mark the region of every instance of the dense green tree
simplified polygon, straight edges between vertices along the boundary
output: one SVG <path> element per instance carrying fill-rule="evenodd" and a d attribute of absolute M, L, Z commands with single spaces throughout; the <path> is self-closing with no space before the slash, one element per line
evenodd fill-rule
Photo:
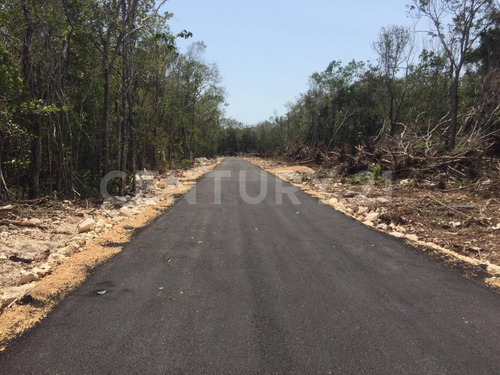
<path fill-rule="evenodd" d="M 251 126 L 224 117 L 225 94 L 217 66 L 204 60 L 206 45 L 196 41 L 183 54 L 176 48 L 176 40 L 193 36 L 188 30 L 173 34 L 168 25 L 171 14 L 157 11 L 164 1 L 144 0 L 17 0 L 0 3 L 0 199 L 34 197 L 43 194 L 68 197 L 86 196 L 95 192 L 103 175 L 112 170 L 120 170 L 132 177 L 139 168 L 165 169 L 188 164 L 194 157 L 221 154 L 253 153 L 270 154 L 288 152 L 302 145 L 324 149 L 341 148 L 352 151 L 370 136 L 372 141 L 389 138 L 396 143 L 421 147 L 424 152 L 456 152 L 491 141 L 500 130 L 499 43 L 500 39 L 498 3 L 488 0 L 413 0 L 412 14 L 430 19 L 430 38 L 438 41 L 438 47 L 414 51 L 412 31 L 396 26 L 383 28 L 372 45 L 379 57 L 377 66 L 359 60 L 344 64 L 334 60 L 322 71 L 311 74 L 308 89 L 287 106 L 287 112 Z M 121 192 L 133 190 L 134 178 L 121 184 Z"/>
<path fill-rule="evenodd" d="M 15 121 L 16 101 L 20 97 L 22 81 L 20 69 L 13 63 L 11 55 L 6 51 L 4 46 L 0 44 L 0 197 L 12 195 L 6 183 L 2 167 L 3 162 L 4 150 L 8 145 L 9 140 L 19 134 L 22 131 Z"/>
<path fill-rule="evenodd" d="M 144 0 L 18 0 L 0 4 L 0 91 L 1 172 L 0 199 L 7 197 L 9 184 L 18 196 L 22 196 L 28 185 L 30 198 L 45 194 L 70 197 L 89 194 L 97 189 L 102 175 L 115 168 L 133 176 L 138 167 L 165 168 L 202 154 L 214 154 L 217 147 L 224 95 L 216 66 L 203 61 L 204 44 L 198 42 L 184 55 L 176 49 L 176 39 L 192 37 L 188 30 L 174 35 L 168 27 L 169 13 L 161 14 L 157 11 L 164 1 Z M 134 188 L 132 178 L 129 185 L 122 184 L 121 191 Z"/>

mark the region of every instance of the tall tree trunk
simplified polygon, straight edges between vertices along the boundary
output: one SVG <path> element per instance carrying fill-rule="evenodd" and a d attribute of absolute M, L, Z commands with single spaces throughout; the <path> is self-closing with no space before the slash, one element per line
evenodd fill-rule
<path fill-rule="evenodd" d="M 195 137 L 195 128 L 196 118 L 195 120 L 196 112 L 196 96 L 193 96 L 192 103 L 192 109 L 191 128 L 191 132 L 189 142 L 189 153 L 188 157 L 190 161 L 193 160 L 194 156 L 193 154 Z"/>
<path fill-rule="evenodd" d="M 459 89 L 459 75 L 455 74 L 455 76 L 451 82 L 450 87 L 450 111 L 451 121 L 449 133 L 449 145 L 448 145 L 451 150 L 455 148 L 456 143 L 456 139 L 458 124 L 459 97 L 458 93 Z"/>
<path fill-rule="evenodd" d="M 128 112 L 127 125 L 129 136 L 129 142 L 130 164 L 130 169 L 132 176 L 132 192 L 133 190 L 135 193 L 136 185 L 135 177 L 136 173 L 136 159 L 135 136 L 134 131 L 133 110 L 133 106 L 134 102 L 133 98 L 132 87 L 129 87 L 127 94 L 127 100 Z M 129 81 L 131 78 L 129 76 Z"/>
<path fill-rule="evenodd" d="M 122 97 L 121 106 L 121 115 L 122 117 L 120 121 L 121 131 L 121 142 L 119 152 L 119 159 L 120 163 L 119 167 L 120 171 L 125 172 L 126 174 L 127 162 L 127 146 L 128 134 L 127 130 L 126 107 L 126 98 Z M 122 179 L 120 186 L 120 195 L 123 195 L 125 190 L 126 184 L 126 179 Z M 125 87 L 121 89 L 125 91 Z"/>
<path fill-rule="evenodd" d="M 26 31 L 22 46 L 22 55 L 23 75 L 33 101 L 38 99 L 35 76 L 37 68 L 32 65 L 31 52 L 32 43 L 35 31 L 30 9 L 29 2 L 25 0 L 21 2 L 26 24 Z M 39 180 L 41 169 L 42 156 L 41 133 L 42 128 L 39 114 L 33 113 L 30 117 L 32 138 L 31 155 L 31 162 L 28 180 L 29 190 L 28 194 L 30 199 L 36 198 L 39 193 Z"/>
<path fill-rule="evenodd" d="M 173 116 L 170 117 L 169 126 L 169 132 L 168 153 L 168 157 L 167 155 L 169 168 L 172 169 L 173 165 L 173 153 L 175 136 L 174 121 Z"/>
<path fill-rule="evenodd" d="M 389 132 L 390 136 L 393 136 L 395 134 L 395 130 L 394 111 L 394 93 L 392 92 L 389 93 L 390 98 L 389 109 L 389 114 L 390 128 Z"/>
<path fill-rule="evenodd" d="M 10 190 L 9 190 L 3 174 L 2 163 L 2 159 L 4 147 L 4 139 L 3 135 L 0 139 L 0 201 L 4 199 L 4 198 L 8 198 L 11 194 Z"/>
<path fill-rule="evenodd" d="M 29 174 L 29 191 L 28 195 L 29 199 L 33 199 L 37 197 L 39 193 L 39 182 L 41 170 L 42 158 L 41 128 L 41 124 L 38 115 L 33 115 L 32 120 L 32 136 L 33 138 L 31 150 L 31 162 Z"/>
<path fill-rule="evenodd" d="M 110 157 L 109 159 L 110 151 L 110 90 L 111 70 L 109 64 L 109 49 L 107 41 L 103 41 L 103 58 L 102 65 L 104 81 L 103 113 L 104 137 L 104 153 L 102 171 L 104 175 L 110 171 Z"/>
<path fill-rule="evenodd" d="M 121 155 L 122 133 L 122 118 L 123 114 L 121 102 L 118 99 L 115 103 L 115 107 L 116 127 L 116 133 L 118 148 L 117 158 L 118 162 L 116 167 L 120 170 L 121 164 Z"/>
<path fill-rule="evenodd" d="M 128 43 L 125 39 L 123 46 L 122 57 L 123 61 L 122 78 L 121 107 L 122 107 L 121 134 L 120 157 L 120 171 L 127 173 L 127 162 L 128 135 L 129 115 L 127 111 L 131 108 L 127 108 L 128 100 L 129 81 L 128 72 Z M 120 187 L 120 195 L 123 195 L 125 190 L 126 184 L 126 180 L 122 179 Z"/>
<path fill-rule="evenodd" d="M 134 103 L 132 90 L 133 72 L 133 53 L 135 41 L 133 32 L 137 9 L 138 4 L 138 0 L 121 0 L 121 9 L 123 20 L 123 32 L 124 38 L 122 44 L 122 91 L 121 95 L 122 107 L 122 133 L 120 170 L 126 173 L 127 169 L 127 159 L 129 142 L 133 142 L 130 137 L 129 133 L 133 124 L 133 107 Z M 126 180 L 122 180 L 119 193 L 123 194 L 125 190 Z M 135 162 L 132 162 L 132 167 L 135 168 Z M 135 174 L 132 179 L 135 180 Z"/>

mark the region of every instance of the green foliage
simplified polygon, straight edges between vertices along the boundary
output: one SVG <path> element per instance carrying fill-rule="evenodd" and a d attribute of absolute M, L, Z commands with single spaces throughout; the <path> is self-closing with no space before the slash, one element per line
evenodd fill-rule
<path fill-rule="evenodd" d="M 55 103 L 50 104 L 46 105 L 42 99 L 37 100 L 33 100 L 21 103 L 20 110 L 23 112 L 41 115 L 47 115 L 54 114 L 60 112 L 67 111 L 70 107 L 65 105 L 60 107 Z"/>
<path fill-rule="evenodd" d="M 8 185 L 16 187 L 15 192 L 18 197 L 26 193 L 28 182 L 40 184 L 33 192 L 73 197 L 75 190 L 88 197 L 98 190 L 101 177 L 110 170 L 122 170 L 132 176 L 135 168 L 164 169 L 178 165 L 185 168 L 195 156 L 215 156 L 218 150 L 225 97 L 217 67 L 204 61 L 203 57 L 206 47 L 202 42 L 194 43 L 185 54 L 177 50 L 176 39 L 190 39 L 193 35 L 188 29 L 174 34 L 167 25 L 172 13 L 157 14 L 154 0 L 140 0 L 136 2 L 29 0 L 20 2 L 8 2 L 0 7 L 0 135 L 2 150 L 0 162 Z M 123 192 L 122 182 L 116 181 L 114 190 Z"/>
<path fill-rule="evenodd" d="M 20 94 L 22 85 L 22 80 L 21 75 L 20 68 L 13 63 L 11 54 L 8 52 L 3 44 L 0 44 L 0 100 L 8 100 Z"/>
<path fill-rule="evenodd" d="M 357 185 L 361 185 L 372 184 L 373 182 L 373 174 L 368 171 L 361 171 L 359 172 L 349 176 L 344 177 L 343 181 L 353 184 Z"/>
<path fill-rule="evenodd" d="M 236 120 L 224 118 L 225 95 L 217 66 L 204 61 L 205 43 L 196 41 L 184 54 L 178 50 L 176 40 L 192 38 L 190 31 L 172 32 L 167 24 L 172 14 L 156 14 L 154 0 L 140 0 L 136 2 L 28 0 L 6 2 L 0 6 L 0 164 L 7 183 L 13 187 L 18 197 L 24 194 L 28 183 L 39 182 L 40 193 L 72 196 L 75 190 L 88 197 L 98 188 L 100 179 L 107 171 L 120 169 L 131 175 L 136 168 L 165 169 L 178 166 L 186 169 L 195 157 L 222 154 L 259 153 L 271 156 L 294 151 L 299 144 L 330 151 L 339 148 L 347 154 L 363 143 L 367 137 L 382 139 L 389 133 L 414 137 L 408 150 L 425 156 L 431 144 L 435 153 L 448 152 L 446 134 L 450 126 L 450 73 L 453 69 L 452 51 L 424 49 L 409 60 L 412 35 L 402 27 L 390 26 L 382 30 L 375 44 L 380 56 L 377 66 L 361 61 L 341 62 L 334 59 L 324 70 L 311 75 L 308 89 L 287 106 L 287 112 L 282 116 L 277 115 L 252 126 L 244 126 Z M 467 39 L 466 74 L 458 74 L 461 129 L 492 134 L 500 129 L 497 105 L 499 92 L 494 85 L 499 65 L 499 13 L 479 11 L 478 23 L 473 25 L 476 39 Z M 458 11 L 468 13 L 466 8 L 455 8 L 460 1 L 414 1 L 414 11 L 424 12 L 431 3 L 448 4 Z M 380 167 L 376 166 L 373 171 L 349 177 L 357 184 L 380 178 Z M 442 28 L 449 43 L 460 41 L 460 27 Z M 462 26 L 466 18 L 446 18 L 451 26 Z M 123 187 L 118 180 L 114 188 L 123 192 Z M 485 25 L 490 25 L 481 33 L 475 33 Z"/>
<path fill-rule="evenodd" d="M 414 138 L 413 151 L 425 154 L 431 146 L 434 153 L 450 152 L 451 136 L 450 124 L 454 119 L 450 99 L 450 74 L 459 77 L 459 118 L 465 126 L 459 127 L 464 133 L 458 135 L 466 138 L 465 131 L 471 128 L 471 114 L 490 108 L 488 113 L 480 113 L 485 119 L 478 119 L 474 131 L 491 132 L 500 130 L 500 122 L 496 105 L 498 101 L 497 70 L 500 65 L 499 42 L 499 11 L 491 2 L 429 0 L 431 1 L 414 1 L 410 9 L 414 14 L 430 16 L 426 12 L 436 10 L 435 16 L 445 17 L 432 24 L 441 30 L 445 45 L 453 46 L 451 51 L 444 48 L 434 50 L 424 49 L 419 52 L 413 42 L 414 36 L 408 29 L 398 26 L 383 27 L 373 46 L 379 55 L 378 65 L 374 66 L 367 62 L 352 61 L 347 64 L 334 60 L 323 71 L 312 73 L 309 82 L 309 89 L 288 106 L 288 112 L 283 116 L 276 116 L 254 126 L 241 129 L 235 128 L 225 128 L 218 152 L 259 152 L 267 155 L 287 152 L 301 145 L 331 149 L 342 147 L 352 150 L 368 137 L 380 137 L 388 134 L 398 136 L 403 133 Z M 467 51 L 464 62 L 460 56 L 458 45 L 462 40 Z M 467 75 L 460 74 L 457 70 L 462 62 L 467 65 Z M 463 27 L 467 22 L 472 22 L 470 30 Z M 484 79 L 491 81 L 492 88 L 485 85 Z M 467 38 L 467 29 L 474 38 Z M 483 97 L 477 94 L 483 90 Z M 487 89 L 496 91 L 485 93 Z M 437 35 L 435 29 L 431 36 Z M 457 19 L 450 12 L 457 14 Z M 485 27 L 484 32 L 477 33 Z"/>
<path fill-rule="evenodd" d="M 381 166 L 378 164 L 376 164 L 372 172 L 372 179 L 375 181 L 377 181 L 379 178 L 381 174 Z"/>
<path fill-rule="evenodd" d="M 186 170 L 192 167 L 193 163 L 192 164 L 192 160 L 188 159 L 182 159 L 178 164 L 178 168 L 182 170 Z"/>

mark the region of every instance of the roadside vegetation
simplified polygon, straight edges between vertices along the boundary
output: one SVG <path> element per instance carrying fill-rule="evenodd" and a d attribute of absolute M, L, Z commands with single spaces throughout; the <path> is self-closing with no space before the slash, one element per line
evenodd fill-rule
<path fill-rule="evenodd" d="M 412 1 L 408 9 L 409 16 L 418 19 L 418 32 L 403 27 L 391 25 L 382 28 L 371 45 L 378 56 L 377 63 L 354 61 L 345 64 L 333 60 L 324 71 L 310 75 L 309 89 L 288 105 L 288 112 L 252 127 L 244 127 L 235 120 L 227 126 L 221 146 L 229 155 L 241 153 L 268 159 L 249 159 L 368 226 L 408 240 L 443 256 L 445 250 L 455 253 L 448 261 L 455 264 L 459 258 L 479 267 L 473 273 L 499 286 L 500 242 L 500 20 L 498 2 L 463 0 Z"/>
<path fill-rule="evenodd" d="M 337 178 L 328 188 L 332 193 L 341 184 L 362 189 L 368 185 L 378 190 L 394 184 L 393 197 L 403 194 L 398 210 L 394 206 L 378 226 L 426 220 L 428 230 L 439 228 L 454 234 L 435 236 L 440 244 L 498 264 L 500 257 L 497 247 L 500 224 L 498 219 L 500 175 L 500 10 L 497 0 L 412 0 L 407 5 L 408 15 L 417 21 L 417 31 L 396 25 L 384 26 L 373 38 L 372 47 L 378 58 L 376 62 L 351 61 L 347 64 L 334 60 L 322 71 L 311 74 L 307 91 L 288 104 L 288 112 L 253 126 L 244 126 L 234 119 L 224 117 L 225 96 L 217 66 L 204 60 L 205 43 L 195 42 L 181 54 L 175 40 L 192 38 L 190 31 L 173 32 L 167 23 L 173 14 L 159 12 L 165 1 L 143 0 L 76 1 L 70 0 L 19 0 L 0 4 L 0 201 L 5 201 L 0 217 L 4 226 L 17 226 L 34 215 L 31 211 L 18 212 L 17 207 L 31 207 L 55 200 L 87 198 L 102 204 L 99 192 L 101 178 L 111 171 L 123 171 L 128 179 L 114 179 L 107 185 L 111 193 L 121 195 L 141 195 L 136 182 L 137 171 L 154 169 L 164 176 L 173 170 L 190 168 L 197 157 L 241 154 L 277 157 L 288 163 L 312 166 L 317 173 L 313 178 Z M 313 177 L 303 174 L 300 181 L 309 185 Z M 468 234 L 465 239 L 455 233 Z"/>
<path fill-rule="evenodd" d="M 204 60 L 204 42 L 194 42 L 185 53 L 179 53 L 175 40 L 192 38 L 190 31 L 172 32 L 167 23 L 172 14 L 158 11 L 165 1 L 139 0 L 76 1 L 72 0 L 13 0 L 0 3 L 0 200 L 26 200 L 44 196 L 70 199 L 91 196 L 99 191 L 101 177 L 112 170 L 124 171 L 129 176 L 145 168 L 163 171 L 173 167 L 188 167 L 197 156 L 213 157 L 217 151 L 217 141 L 224 97 L 217 66 Z M 122 194 L 135 189 L 133 178 L 114 185 L 115 192 Z"/>
<path fill-rule="evenodd" d="M 321 72 L 310 75 L 309 89 L 288 105 L 288 112 L 282 116 L 275 116 L 253 127 L 244 127 L 236 121 L 228 123 L 219 150 L 229 154 L 241 152 L 265 155 L 284 155 L 304 162 L 334 164 L 348 161 L 344 171 L 352 174 L 369 166 L 371 171 L 378 165 L 383 169 L 391 169 L 395 175 L 418 177 L 420 173 L 445 174 L 455 186 L 472 182 L 484 168 L 498 172 L 498 162 L 491 158 L 500 156 L 500 17 L 497 3 L 493 1 L 451 0 L 412 1 L 408 9 L 409 16 L 418 19 L 418 32 L 396 25 L 384 26 L 371 44 L 378 57 L 377 64 L 356 60 L 345 64 L 334 60 Z"/>
<path fill-rule="evenodd" d="M 0 6 L 0 201 L 33 199 L 43 197 L 71 199 L 96 195 L 102 175 L 114 170 L 125 172 L 131 178 L 108 186 L 118 194 L 135 191 L 134 173 L 145 168 L 159 170 L 190 167 L 195 157 L 249 153 L 302 157 L 302 161 L 331 164 L 351 159 L 345 169 L 346 174 L 379 167 L 392 170 L 395 176 L 417 178 L 427 171 L 456 186 L 475 182 L 482 170 L 498 171 L 498 162 L 484 160 L 500 155 L 500 19 L 497 0 L 412 0 L 407 4 L 409 16 L 419 21 L 417 31 L 394 25 L 384 26 L 371 44 L 378 57 L 377 62 L 352 61 L 347 64 L 334 60 L 323 71 L 311 74 L 309 89 L 288 105 L 288 112 L 253 126 L 244 126 L 236 120 L 224 117 L 225 96 L 217 66 L 204 60 L 205 44 L 195 41 L 184 54 L 176 48 L 176 39 L 193 37 L 189 31 L 173 32 L 167 23 L 173 14 L 159 12 L 165 1 L 143 0 L 76 1 L 70 0 L 21 0 L 3 2 Z"/>

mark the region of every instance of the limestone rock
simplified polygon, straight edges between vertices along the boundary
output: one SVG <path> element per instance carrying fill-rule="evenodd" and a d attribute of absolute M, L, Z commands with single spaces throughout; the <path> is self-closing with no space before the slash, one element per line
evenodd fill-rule
<path fill-rule="evenodd" d="M 58 249 L 56 254 L 62 255 L 65 257 L 71 256 L 72 255 L 76 252 L 76 248 L 71 246 L 68 246 Z"/>
<path fill-rule="evenodd" d="M 33 268 L 32 272 L 38 276 L 40 278 L 41 278 L 45 276 L 51 272 L 51 268 L 52 268 L 48 263 L 44 263 L 38 267 Z"/>
<path fill-rule="evenodd" d="M 19 285 L 27 284 L 37 280 L 38 278 L 39 277 L 35 274 L 36 273 L 23 271 L 20 276 L 17 282 Z"/>
<path fill-rule="evenodd" d="M 97 228 L 104 228 L 106 226 L 106 222 L 102 219 L 98 219 L 95 226 Z"/>
<path fill-rule="evenodd" d="M 6 288 L 0 296 L 0 310 L 2 310 L 16 300 L 22 297 L 30 290 L 35 286 L 34 282 L 27 284 Z"/>
<path fill-rule="evenodd" d="M 78 229 L 78 233 L 82 233 L 87 232 L 91 230 L 95 227 L 96 223 L 96 221 L 92 218 L 88 218 L 79 223 L 77 229 Z"/>
<path fill-rule="evenodd" d="M 357 210 L 358 215 L 362 215 L 366 213 L 367 211 L 368 213 L 369 208 L 365 206 L 359 206 L 358 211 Z"/>
<path fill-rule="evenodd" d="M 42 224 L 42 220 L 41 220 L 37 218 L 33 218 L 29 220 L 30 223 L 34 225 L 40 225 Z"/>
<path fill-rule="evenodd" d="M 128 207 L 123 206 L 125 207 L 120 208 L 119 213 L 120 216 L 124 217 L 128 217 L 132 215 L 133 214 L 132 210 Z"/>
<path fill-rule="evenodd" d="M 405 235 L 403 233 L 395 231 L 392 231 L 390 234 L 395 237 L 399 238 L 403 238 Z"/>
<path fill-rule="evenodd" d="M 418 241 L 418 236 L 414 234 L 408 234 L 407 233 L 406 238 L 412 241 Z"/>
<path fill-rule="evenodd" d="M 378 227 L 377 228 L 385 231 L 389 229 L 389 226 L 386 224 L 380 224 L 376 226 Z"/>
<path fill-rule="evenodd" d="M 378 220 L 380 216 L 380 214 L 374 211 L 371 211 L 367 216 L 366 214 L 365 221 L 369 221 L 374 222 Z"/>
<path fill-rule="evenodd" d="M 144 205 L 153 206 L 157 204 L 157 201 L 154 199 L 150 198 L 151 199 L 147 199 L 144 203 L 146 204 Z"/>
<path fill-rule="evenodd" d="M 56 250 L 61 244 L 56 241 L 46 241 L 32 240 L 28 241 L 19 239 L 20 240 L 13 240 L 5 250 L 6 256 L 16 256 L 25 260 L 33 262 L 38 261 L 42 261 L 46 259 L 47 255 Z"/>
<path fill-rule="evenodd" d="M 62 263 L 62 261 L 67 257 L 62 254 L 56 253 L 52 253 L 48 258 L 47 263 L 49 263 L 51 265 L 57 265 Z"/>
<path fill-rule="evenodd" d="M 332 205 L 335 205 L 339 203 L 338 199 L 336 198 L 333 198 L 329 199 L 328 203 Z"/>

